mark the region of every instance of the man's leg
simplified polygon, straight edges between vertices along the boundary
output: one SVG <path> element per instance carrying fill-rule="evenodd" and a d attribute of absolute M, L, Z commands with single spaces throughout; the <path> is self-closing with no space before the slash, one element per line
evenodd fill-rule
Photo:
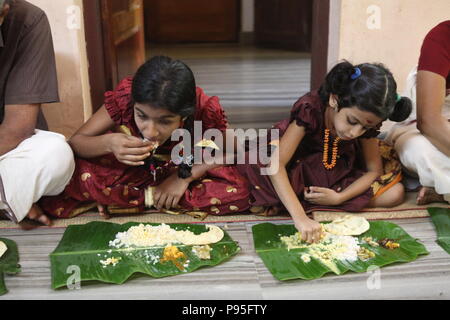
<path fill-rule="evenodd" d="M 450 159 L 431 144 L 431 142 L 416 129 L 415 124 L 411 124 L 407 130 L 402 130 L 402 134 L 398 135 L 395 141 L 395 148 L 402 164 L 407 170 L 416 174 L 419 178 L 421 185 L 426 188 L 420 191 L 419 195 L 430 197 L 431 201 L 436 201 L 450 198 Z M 418 202 L 423 202 L 420 198 Z M 436 196 L 432 195 L 433 191 Z"/>
<path fill-rule="evenodd" d="M 72 150 L 65 140 L 63 136 L 55 133 L 37 130 L 36 134 L 22 142 L 17 148 L 6 154 L 0 157 L 0 174 L 3 186 L 0 190 L 2 206 L 13 216 L 13 220 L 19 222 L 27 216 L 35 203 L 43 196 L 57 195 L 62 192 L 70 180 L 75 167 Z"/>

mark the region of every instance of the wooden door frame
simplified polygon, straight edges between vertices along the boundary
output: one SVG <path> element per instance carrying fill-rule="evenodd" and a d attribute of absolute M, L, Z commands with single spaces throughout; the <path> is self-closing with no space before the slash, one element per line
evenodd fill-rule
<path fill-rule="evenodd" d="M 91 89 L 92 111 L 95 112 L 103 105 L 105 92 L 114 89 L 114 86 L 120 81 L 118 73 L 120 69 L 118 63 L 118 59 L 114 45 L 119 40 L 114 38 L 117 30 L 113 30 L 109 27 L 111 20 L 111 3 L 107 0 L 83 0 L 83 12 L 88 61 L 89 67 L 88 72 Z M 139 65 L 145 61 L 145 51 L 140 57 Z M 121 38 L 120 42 L 129 38 Z M 142 29 L 137 32 L 143 32 Z"/>
<path fill-rule="evenodd" d="M 107 74 L 104 47 L 104 38 L 101 15 L 102 16 L 101 0 L 83 0 L 83 13 L 84 21 L 88 63 L 89 66 L 88 70 L 91 94 L 93 112 L 99 109 L 104 103 L 104 93 L 107 91 L 112 89 L 110 80 L 111 76 Z"/>
<path fill-rule="evenodd" d="M 117 57 L 115 49 L 112 45 L 113 41 L 112 29 L 105 27 L 106 21 L 110 21 L 110 12 L 111 8 L 108 4 L 107 0 L 99 0 L 100 4 L 101 13 L 100 17 L 101 17 L 103 48 L 103 53 L 105 69 L 105 79 L 108 84 L 117 84 L 119 81 L 117 74 L 118 69 L 117 62 Z M 108 89 L 112 90 L 113 88 Z"/>
<path fill-rule="evenodd" d="M 340 20 L 340 16 L 341 0 L 314 0 L 313 5 L 313 28 L 311 60 L 311 90 L 318 89 L 323 82 L 328 70 L 337 62 L 339 54 Z"/>
<path fill-rule="evenodd" d="M 328 52 L 329 22 L 330 0 L 315 0 L 313 3 L 313 22 L 311 52 L 311 78 L 310 80 L 311 90 L 318 89 L 322 82 L 327 70 Z"/>

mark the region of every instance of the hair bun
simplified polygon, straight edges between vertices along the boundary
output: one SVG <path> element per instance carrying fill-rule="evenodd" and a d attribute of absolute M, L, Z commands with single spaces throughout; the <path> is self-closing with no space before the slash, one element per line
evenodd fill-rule
<path fill-rule="evenodd" d="M 389 120 L 396 122 L 401 122 L 407 119 L 410 115 L 412 111 L 412 103 L 410 99 L 406 97 L 400 97 L 402 98 L 398 101 L 397 101 L 393 110 L 389 117 Z"/>

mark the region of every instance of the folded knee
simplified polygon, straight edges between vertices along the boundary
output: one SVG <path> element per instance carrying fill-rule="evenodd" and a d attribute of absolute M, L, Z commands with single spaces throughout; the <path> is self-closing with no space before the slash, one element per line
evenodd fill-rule
<path fill-rule="evenodd" d="M 372 200 L 370 204 L 371 207 L 380 207 L 389 208 L 397 206 L 403 203 L 405 198 L 405 190 L 403 184 L 399 183 L 397 183 L 378 197 Z"/>
<path fill-rule="evenodd" d="M 389 207 L 394 207 L 399 205 L 403 203 L 405 199 L 405 189 L 402 183 L 398 183 L 392 187 L 390 194 L 390 203 Z"/>
<path fill-rule="evenodd" d="M 34 160 L 39 163 L 38 165 L 44 167 L 47 174 L 60 178 L 69 176 L 70 177 L 73 173 L 75 166 L 75 164 L 73 152 L 69 145 L 65 140 L 58 137 L 48 139 L 40 152 L 40 155 Z"/>

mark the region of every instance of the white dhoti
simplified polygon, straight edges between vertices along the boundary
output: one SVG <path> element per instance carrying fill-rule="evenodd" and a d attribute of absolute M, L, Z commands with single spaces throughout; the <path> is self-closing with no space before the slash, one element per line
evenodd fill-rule
<path fill-rule="evenodd" d="M 36 130 L 34 135 L 20 143 L 18 147 L 4 155 L 0 156 L 0 208 L 6 211 L 9 218 L 18 223 L 25 218 L 34 203 L 35 203 L 43 196 L 50 196 L 60 194 L 69 182 L 75 169 L 75 164 L 72 150 L 66 141 L 64 136 L 56 133 L 46 131 Z"/>
<path fill-rule="evenodd" d="M 412 175 L 417 176 L 422 186 L 434 188 L 437 193 L 443 195 L 445 200 L 450 203 L 450 158 L 440 151 L 424 136 L 420 132 L 417 128 L 417 124 L 414 120 L 416 119 L 416 82 L 417 68 L 414 68 L 408 77 L 406 91 L 403 95 L 411 98 L 413 105 L 413 111 L 410 117 L 404 122 L 394 125 L 389 131 L 385 139 L 386 142 L 392 144 L 397 152 L 400 160 L 406 171 Z M 443 116 L 449 118 L 450 116 L 450 101 L 447 100 L 443 112 Z"/>

